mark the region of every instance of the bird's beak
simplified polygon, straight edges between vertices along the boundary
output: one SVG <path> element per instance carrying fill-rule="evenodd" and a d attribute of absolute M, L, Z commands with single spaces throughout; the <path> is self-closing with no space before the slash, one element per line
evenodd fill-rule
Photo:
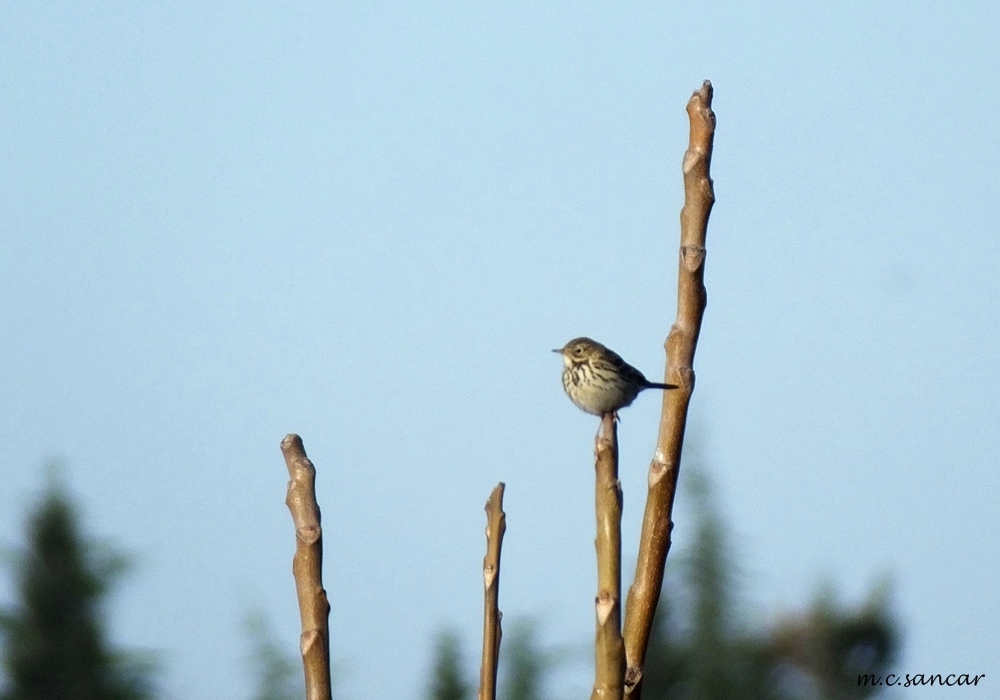
<path fill-rule="evenodd" d="M 558 353 L 562 353 L 563 351 L 563 349 L 553 349 L 552 352 Z"/>

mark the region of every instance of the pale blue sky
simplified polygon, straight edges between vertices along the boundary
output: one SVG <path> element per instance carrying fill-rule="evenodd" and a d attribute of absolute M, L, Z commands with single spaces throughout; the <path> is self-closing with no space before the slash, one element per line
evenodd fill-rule
<path fill-rule="evenodd" d="M 751 603 L 761 615 L 800 606 L 827 580 L 854 602 L 885 572 L 892 572 L 907 638 L 900 672 L 979 673 L 999 679 L 1000 336 L 998 332 L 1000 180 L 1000 6 L 995 3 L 680 3 L 496 4 L 6 3 L 0 9 L 0 501 L 0 541 L 14 544 L 48 459 L 60 459 L 93 533 L 111 537 L 138 554 L 138 568 L 115 602 L 114 627 L 124 643 L 164 649 L 169 698 L 241 700 L 249 694 L 241 618 L 249 607 L 263 606 L 294 653 L 299 629 L 289 565 L 293 544 L 279 440 L 298 431 L 318 466 L 335 657 L 350 670 L 340 687 L 347 697 L 417 698 L 425 683 L 432 632 L 445 622 L 459 627 L 472 653 L 479 641 L 484 502 L 496 481 L 508 482 L 502 606 L 507 615 L 539 614 L 549 642 L 590 642 L 594 577 L 591 450 L 597 419 L 578 412 L 562 394 L 555 348 L 577 334 L 599 338 L 653 377 L 662 372 L 662 343 L 674 315 L 681 157 L 687 142 L 686 100 L 705 78 L 713 80 L 719 127 L 713 168 L 717 197 L 708 238 L 708 308 L 698 353 L 693 415 L 739 550 Z M 626 561 L 634 554 L 659 402 L 645 395 L 622 415 Z M 680 518 L 675 539 L 685 543 L 691 523 Z"/>

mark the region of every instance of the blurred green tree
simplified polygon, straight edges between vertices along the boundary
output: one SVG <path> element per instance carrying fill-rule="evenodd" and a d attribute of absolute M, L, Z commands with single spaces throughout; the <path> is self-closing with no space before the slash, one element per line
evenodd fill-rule
<path fill-rule="evenodd" d="M 298 700 L 305 696 L 304 678 L 301 663 L 279 643 L 265 613 L 261 609 L 249 612 L 243 622 L 251 644 L 250 667 L 251 672 L 256 678 L 256 685 L 252 700 Z"/>
<path fill-rule="evenodd" d="M 470 696 L 471 686 L 465 681 L 461 655 L 461 642 L 457 634 L 451 630 L 444 630 L 438 633 L 434 647 L 434 659 L 432 677 L 427 696 L 428 700 L 464 700 Z"/>
<path fill-rule="evenodd" d="M 499 696 L 504 700 L 542 700 L 544 683 L 547 672 L 551 670 L 552 664 L 549 660 L 549 654 L 542 650 L 537 638 L 537 624 L 531 619 L 520 619 L 515 622 L 501 649 L 500 664 L 503 682 Z"/>
<path fill-rule="evenodd" d="M 0 700 L 143 700 L 154 697 L 155 663 L 147 656 L 115 649 L 108 640 L 103 611 L 111 588 L 128 566 L 128 558 L 110 548 L 86 541 L 81 535 L 78 515 L 69 497 L 52 474 L 47 489 L 29 517 L 26 529 L 27 546 L 11 557 L 18 600 L 0 612 L 0 636 L 2 640 L 2 662 L 6 683 L 0 694 Z"/>
<path fill-rule="evenodd" d="M 838 606 L 831 592 L 822 592 L 806 611 L 753 630 L 743 624 L 736 593 L 734 557 L 728 547 L 727 534 L 707 477 L 697 468 L 687 472 L 695 529 L 693 545 L 668 566 L 668 581 L 661 598 L 647 656 L 643 689 L 645 700 L 743 700 L 863 700 L 872 696 L 880 689 L 858 683 L 859 674 L 884 675 L 897 656 L 900 642 L 898 624 L 890 609 L 886 586 L 877 586 L 864 604 L 857 608 Z"/>

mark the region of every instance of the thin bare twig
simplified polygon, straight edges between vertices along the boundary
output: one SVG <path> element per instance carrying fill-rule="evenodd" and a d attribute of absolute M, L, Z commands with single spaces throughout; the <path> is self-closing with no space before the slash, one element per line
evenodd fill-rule
<path fill-rule="evenodd" d="M 665 382 L 679 385 L 677 390 L 664 392 L 658 441 L 648 478 L 648 493 L 644 516 L 635 578 L 627 598 L 624 635 L 628 667 L 626 673 L 626 698 L 640 700 L 642 672 L 654 615 L 662 586 L 664 567 L 671 540 L 672 521 L 671 516 L 678 476 L 688 409 L 695 382 L 693 361 L 707 298 L 704 282 L 705 241 L 709 215 L 715 200 L 710 167 L 716 120 L 711 108 L 713 86 L 706 80 L 700 89 L 693 94 L 687 106 L 690 124 L 689 147 L 683 159 L 685 202 L 681 212 L 681 225 L 677 317 L 664 344 L 667 356 Z"/>
<path fill-rule="evenodd" d="M 315 468 L 306 455 L 301 437 L 289 433 L 280 444 L 290 478 L 285 502 L 291 513 L 296 533 L 296 552 L 293 559 L 293 571 L 300 611 L 302 630 L 300 646 L 304 669 L 307 700 L 331 700 L 331 688 L 328 623 L 330 607 L 322 582 L 322 543 L 321 516 L 315 494 Z"/>
<path fill-rule="evenodd" d="M 595 465 L 596 476 L 595 497 L 597 529 L 596 545 L 598 568 L 598 593 L 596 598 L 595 679 L 591 700 L 622 700 L 625 671 L 625 656 L 621 627 L 621 538 L 622 490 L 618 475 L 618 457 L 617 428 L 614 412 L 602 416 L 601 432 L 596 446 Z"/>
<path fill-rule="evenodd" d="M 498 606 L 501 548 L 506 526 L 503 508 L 503 497 L 505 486 L 501 481 L 493 490 L 486 504 L 487 522 L 486 534 L 487 540 L 487 550 L 483 564 L 484 586 L 484 631 L 480 686 L 478 696 L 479 700 L 495 700 L 496 694 L 499 649 L 502 635 L 501 624 L 502 615 Z"/>

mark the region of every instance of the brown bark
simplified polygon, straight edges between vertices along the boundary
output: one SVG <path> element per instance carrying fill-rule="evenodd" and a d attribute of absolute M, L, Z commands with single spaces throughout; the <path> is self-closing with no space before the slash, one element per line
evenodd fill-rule
<path fill-rule="evenodd" d="M 487 550 L 483 564 L 484 586 L 484 627 L 483 650 L 478 700 L 494 700 L 496 696 L 497 676 L 500 643 L 502 635 L 501 624 L 502 614 L 499 609 L 498 602 L 500 575 L 500 565 L 502 542 L 506 527 L 502 502 L 505 486 L 502 482 L 494 488 L 485 506 L 487 517 Z"/>
<path fill-rule="evenodd" d="M 296 534 L 296 550 L 293 560 L 293 571 L 300 611 L 302 631 L 299 644 L 305 670 L 306 700 L 331 700 L 331 688 L 328 622 L 330 607 L 322 582 L 322 543 L 321 516 L 315 493 L 315 468 L 306 455 L 301 437 L 290 433 L 280 443 L 290 478 L 285 502 L 291 513 Z"/>
<path fill-rule="evenodd" d="M 613 412 L 602 416 L 601 432 L 596 445 L 595 466 L 596 478 L 595 495 L 597 534 L 595 544 L 597 552 L 598 574 L 598 593 L 596 598 L 595 679 L 591 700 L 622 700 L 625 666 L 625 656 L 621 628 L 621 538 L 622 492 L 618 474 L 617 423 Z"/>
<path fill-rule="evenodd" d="M 648 477 L 648 493 L 643 520 L 635 579 L 628 593 L 624 629 L 624 636 L 627 659 L 626 698 L 637 700 L 641 697 L 642 671 L 654 615 L 662 584 L 665 561 L 670 547 L 673 524 L 671 517 L 677 483 L 688 408 L 695 382 L 693 361 L 707 299 L 704 281 L 705 242 L 709 215 L 715 200 L 710 165 L 715 128 L 715 116 L 711 109 L 712 85 L 707 81 L 693 94 L 687 106 L 690 124 L 689 146 L 682 164 L 685 198 L 681 216 L 677 317 L 664 344 L 667 357 L 664 382 L 678 385 L 678 389 L 664 392 L 658 440 Z"/>

